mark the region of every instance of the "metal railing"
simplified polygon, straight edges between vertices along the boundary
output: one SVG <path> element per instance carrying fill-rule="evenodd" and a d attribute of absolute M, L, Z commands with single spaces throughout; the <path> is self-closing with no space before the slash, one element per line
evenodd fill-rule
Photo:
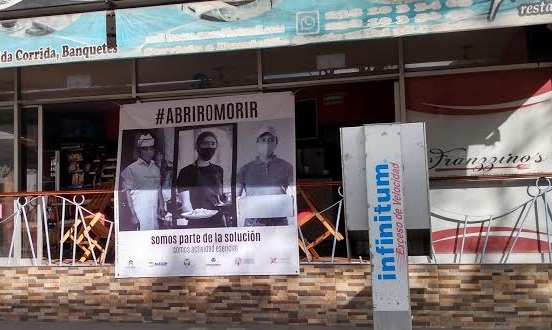
<path fill-rule="evenodd" d="M 10 214 L 0 219 L 0 260 L 7 266 L 36 265 L 58 266 L 67 265 L 102 265 L 113 262 L 108 257 L 113 250 L 114 242 L 114 219 L 96 211 L 87 200 L 93 200 L 94 194 L 113 194 L 113 191 L 94 190 L 88 191 L 16 194 L 0 195 L 5 212 Z M 549 204 L 552 187 L 551 178 L 538 178 L 535 184 L 527 188 L 529 199 L 499 214 L 474 215 L 457 213 L 437 208 L 432 208 L 432 221 L 444 221 L 456 225 L 454 237 L 446 237 L 457 241 L 457 247 L 454 252 L 454 263 L 474 263 L 463 259 L 466 255 L 475 253 L 475 263 L 490 262 L 486 255 L 497 252 L 489 249 L 490 241 L 504 226 L 501 220 L 509 217 L 512 224 L 507 242 L 501 248 L 500 263 L 508 263 L 521 239 L 530 234 L 537 235 L 536 241 L 542 254 L 549 257 L 540 262 L 552 262 L 552 209 Z M 298 199 L 306 196 L 316 203 L 316 209 L 299 206 L 298 229 L 299 250 L 305 257 L 305 262 L 352 262 L 347 232 L 343 217 L 342 207 L 344 202 L 339 181 L 331 184 L 301 184 L 302 193 L 298 194 Z M 531 229 L 531 218 L 534 213 L 536 217 L 535 221 L 540 221 L 542 229 L 536 232 Z M 480 244 L 474 252 L 468 247 L 467 242 L 469 238 L 476 238 Z M 432 243 L 433 260 L 437 261 L 434 247 L 441 239 L 435 239 Z M 310 212 L 311 222 L 300 221 L 305 216 L 305 209 Z M 98 226 L 104 230 L 103 236 L 98 236 L 94 229 Z M 331 228 L 337 233 L 345 234 L 341 238 L 331 233 Z M 5 206 L 13 204 L 13 211 Z M 322 216 L 328 223 L 316 218 Z M 319 254 L 313 258 L 312 251 Z M 6 198 L 14 199 L 7 202 Z"/>
<path fill-rule="evenodd" d="M 3 265 L 11 266 L 34 265 L 38 266 L 89 265 L 103 265 L 113 261 L 106 258 L 114 245 L 114 221 L 102 214 L 98 215 L 97 210 L 88 208 L 87 197 L 92 197 L 96 194 L 114 193 L 112 191 L 92 190 L 88 191 L 17 193 L 0 195 L 0 201 L 6 212 L 6 205 L 13 204 L 13 211 L 7 216 L 0 219 L 0 261 L 4 259 Z M 311 219 L 304 222 L 305 226 L 298 226 L 299 249 L 303 252 L 307 262 L 340 262 L 345 257 L 349 257 L 348 245 L 343 240 L 344 226 L 342 217 L 343 197 L 339 181 L 321 184 L 317 183 L 302 184 L 301 203 L 308 199 L 311 204 L 304 204 L 302 210 Z M 102 238 L 100 254 L 96 253 L 97 240 L 93 235 L 94 225 L 101 221 L 107 229 L 107 237 Z M 1 247 L 6 244 L 9 239 L 9 251 L 2 252 Z M 14 199 L 6 201 L 6 197 Z M 336 261 L 336 256 L 342 257 Z"/>
<path fill-rule="evenodd" d="M 87 262 L 96 265 L 105 263 L 109 252 L 114 230 L 114 221 L 107 218 L 101 211 L 88 208 L 87 197 L 92 197 L 97 194 L 113 194 L 113 191 L 92 190 L 84 192 L 50 193 L 8 194 L 2 195 L 4 208 L 9 205 L 5 200 L 13 198 L 13 212 L 0 220 L 0 228 L 2 232 L 3 247 L 7 247 L 6 240 L 11 236 L 8 255 L 2 255 L 5 265 L 12 266 L 24 265 L 30 263 L 35 266 L 44 265 L 65 265 L 68 261 L 72 265 L 76 264 L 78 258 L 82 265 Z M 98 235 L 97 230 L 102 228 L 102 233 Z M 27 252 L 27 256 L 22 256 L 22 252 Z M 59 255 L 53 254 L 56 249 Z"/>
<path fill-rule="evenodd" d="M 481 250 L 470 251 L 476 253 L 476 263 L 483 263 L 488 251 L 489 239 L 493 236 L 494 228 L 502 230 L 502 226 L 496 225 L 500 220 L 509 216 L 517 216 L 514 226 L 508 229 L 510 233 L 507 241 L 502 248 L 502 252 L 498 261 L 500 263 L 507 263 L 512 255 L 523 233 L 530 233 L 536 235 L 536 243 L 539 249 L 543 242 L 546 242 L 546 248 L 542 252 L 548 254 L 548 262 L 552 263 L 552 247 L 551 243 L 552 227 L 552 215 L 548 197 L 552 190 L 551 178 L 542 177 L 535 180 L 535 186 L 527 186 L 528 199 L 520 204 L 498 214 L 477 215 L 457 213 L 453 211 L 436 208 L 432 208 L 431 216 L 438 220 L 456 224 L 457 231 L 461 231 L 461 235 L 452 238 L 460 241 L 460 251 L 454 253 L 454 263 L 462 263 L 462 258 L 466 255 L 465 248 L 466 242 L 469 236 L 475 234 L 468 232 L 469 228 L 474 228 L 474 226 L 480 226 L 481 230 L 475 231 L 476 239 L 484 241 Z M 527 220 L 532 212 L 535 216 L 535 221 L 538 221 L 538 214 L 544 214 L 545 232 L 535 231 L 530 228 L 526 228 Z M 435 261 L 437 254 L 434 247 L 439 240 L 432 241 L 432 253 Z M 542 208 L 539 213 L 539 207 L 537 202 L 540 198 L 542 201 Z M 539 236 L 545 236 L 544 240 Z"/>

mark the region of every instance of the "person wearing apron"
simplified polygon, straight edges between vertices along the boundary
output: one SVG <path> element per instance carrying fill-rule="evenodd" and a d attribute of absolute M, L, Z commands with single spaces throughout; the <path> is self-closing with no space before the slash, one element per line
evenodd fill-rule
<path fill-rule="evenodd" d="M 140 136 L 137 142 L 137 148 L 139 156 L 137 160 L 125 168 L 121 174 L 121 186 L 124 198 L 130 212 L 130 219 L 121 219 L 128 223 L 132 228 L 140 230 L 155 230 L 159 229 L 157 218 L 160 211 L 160 199 L 161 177 L 160 170 L 154 162 L 155 148 L 155 139 L 148 133 Z"/>

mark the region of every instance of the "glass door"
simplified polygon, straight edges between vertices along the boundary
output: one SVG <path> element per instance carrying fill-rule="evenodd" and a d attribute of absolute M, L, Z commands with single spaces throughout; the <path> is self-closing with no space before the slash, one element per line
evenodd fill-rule
<path fill-rule="evenodd" d="M 15 142 L 14 127 L 14 108 L 0 108 L 0 200 L 0 265 L 5 265 L 8 259 L 15 223 L 12 215 L 14 211 L 13 197 L 5 195 L 15 192 L 15 172 L 14 149 Z"/>
<path fill-rule="evenodd" d="M 23 193 L 34 193 L 42 191 L 42 126 L 42 106 L 35 106 L 33 107 L 24 107 L 19 110 L 19 116 L 20 120 L 19 125 L 20 129 L 19 150 L 19 192 Z M 35 196 L 27 196 L 27 204 L 24 209 L 25 213 L 22 214 L 20 226 L 21 230 L 21 259 L 24 264 L 28 261 L 32 262 L 35 257 L 40 265 L 43 253 L 43 249 L 42 245 L 44 241 L 42 238 L 43 232 L 41 198 Z"/>
<path fill-rule="evenodd" d="M 0 265 L 31 265 L 35 259 L 40 265 L 43 253 L 42 248 L 43 243 L 42 212 L 40 205 L 40 198 L 33 198 L 29 195 L 25 198 L 20 197 L 32 193 L 40 192 L 42 188 L 41 175 L 42 153 L 42 106 L 37 106 L 20 108 L 0 108 L 0 261 Z M 14 215 L 17 209 L 18 202 L 25 205 L 24 212 L 19 215 Z"/>
<path fill-rule="evenodd" d="M 20 111 L 20 124 L 21 132 L 20 137 L 20 182 L 21 182 L 19 191 L 24 192 L 34 192 L 39 191 L 39 178 L 38 174 L 39 164 L 39 107 L 30 107 L 28 108 L 22 108 Z"/>

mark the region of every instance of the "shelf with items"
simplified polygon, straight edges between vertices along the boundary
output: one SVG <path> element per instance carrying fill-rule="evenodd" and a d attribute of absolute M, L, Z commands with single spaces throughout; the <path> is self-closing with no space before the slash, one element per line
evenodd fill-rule
<path fill-rule="evenodd" d="M 44 160 L 43 164 L 43 168 L 42 189 L 45 191 L 52 191 L 59 190 L 59 173 L 60 169 L 59 162 L 59 157 L 60 153 L 59 150 L 44 150 L 43 158 Z"/>
<path fill-rule="evenodd" d="M 88 172 L 90 169 L 90 154 L 94 147 L 93 145 L 72 143 L 74 144 L 62 145 L 61 148 L 60 163 L 61 171 L 60 175 L 61 185 L 62 189 L 74 189 L 93 188 L 93 178 Z"/>
<path fill-rule="evenodd" d="M 73 144 L 61 146 L 61 175 L 61 189 L 73 189 L 94 188 L 103 183 L 114 181 L 116 167 L 117 163 L 116 152 L 116 144 L 111 145 L 109 144 L 101 145 L 86 143 L 73 143 Z"/>
<path fill-rule="evenodd" d="M 106 182 L 107 181 L 112 182 L 114 181 L 117 162 L 116 158 L 111 157 L 107 157 L 103 163 L 102 165 L 103 165 L 100 172 L 100 178 L 102 182 Z"/>

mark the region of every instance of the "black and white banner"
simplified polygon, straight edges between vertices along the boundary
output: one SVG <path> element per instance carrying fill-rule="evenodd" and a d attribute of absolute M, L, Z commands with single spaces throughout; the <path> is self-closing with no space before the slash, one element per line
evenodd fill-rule
<path fill-rule="evenodd" d="M 117 242 L 116 277 L 136 277 L 221 275 L 299 274 L 297 235 L 295 176 L 295 144 L 294 99 L 292 93 L 272 93 L 126 105 L 121 109 L 116 204 Z"/>

